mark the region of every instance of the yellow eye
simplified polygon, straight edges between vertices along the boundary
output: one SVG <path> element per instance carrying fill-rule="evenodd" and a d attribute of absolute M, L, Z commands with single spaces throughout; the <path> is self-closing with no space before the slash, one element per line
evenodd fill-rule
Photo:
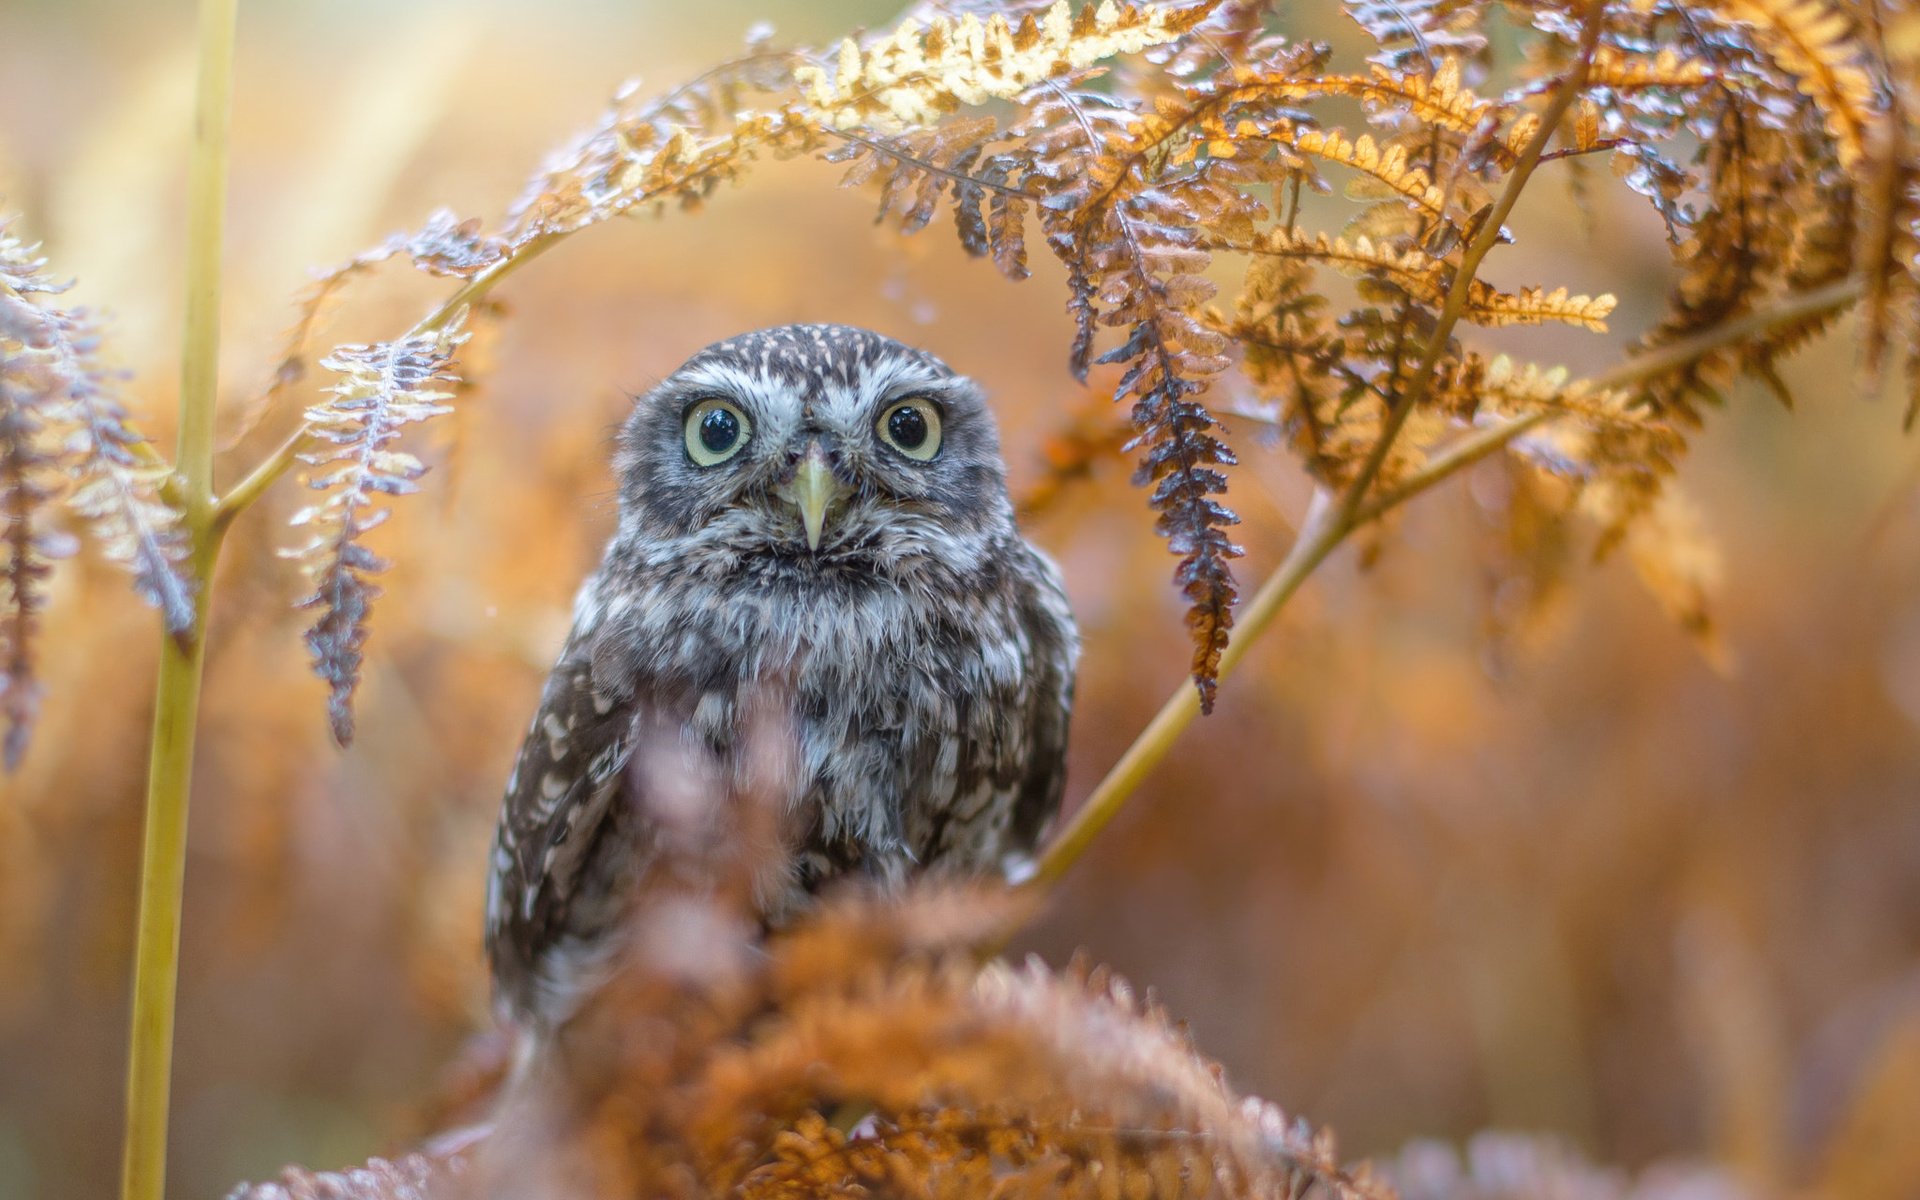
<path fill-rule="evenodd" d="M 689 455 L 696 464 L 704 467 L 718 465 L 735 456 L 751 437 L 751 425 L 746 416 L 734 405 L 724 400 L 708 399 L 698 403 L 687 411 L 685 426 L 685 444 Z"/>
<path fill-rule="evenodd" d="M 910 458 L 920 461 L 929 461 L 937 455 L 942 441 L 941 416 L 938 408 L 931 400 L 915 397 L 893 404 L 883 413 L 876 427 L 877 433 L 886 443 Z"/>

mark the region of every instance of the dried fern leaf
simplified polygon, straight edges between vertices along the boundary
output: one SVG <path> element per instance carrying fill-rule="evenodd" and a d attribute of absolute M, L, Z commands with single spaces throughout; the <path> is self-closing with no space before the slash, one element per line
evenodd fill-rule
<path fill-rule="evenodd" d="M 1036 152 L 1028 182 L 1048 191 L 1038 208 L 1048 245 L 1068 268 L 1077 335 L 1069 363 L 1084 379 L 1100 327 L 1125 329 L 1126 338 L 1096 361 L 1122 368 L 1114 399 L 1131 401 L 1136 436 L 1127 448 L 1143 451 L 1135 483 L 1152 486 L 1148 503 L 1158 514 L 1156 529 L 1180 558 L 1174 579 L 1190 603 L 1187 620 L 1194 648 L 1193 674 L 1203 710 L 1211 710 L 1221 653 L 1228 639 L 1237 587 L 1228 562 L 1243 553 L 1224 532 L 1240 518 L 1213 497 L 1227 488 L 1222 467 L 1237 460 L 1213 431 L 1216 422 L 1198 398 L 1228 364 L 1226 339 L 1205 324 L 1198 312 L 1215 288 L 1203 273 L 1211 258 L 1197 227 L 1250 228 L 1255 206 L 1240 191 L 1230 169 L 1218 172 L 1179 153 L 1195 137 L 1194 109 L 1175 104 L 1144 118 L 1073 87 L 1049 83 L 1036 91 L 1021 129 Z"/>
<path fill-rule="evenodd" d="M 1409 201 L 1433 220 L 1444 220 L 1446 202 L 1443 192 L 1431 183 L 1423 169 L 1411 166 L 1406 148 L 1394 143 L 1382 149 L 1368 133 L 1351 142 L 1338 130 L 1326 131 L 1307 129 L 1298 131 L 1287 142 L 1296 151 L 1317 156 L 1367 174 L 1386 188 Z"/>
<path fill-rule="evenodd" d="M 990 99 L 1012 99 L 1040 82 L 1080 70 L 1097 61 L 1172 41 L 1209 15 L 1212 2 L 1181 9 L 1154 6 L 1118 8 L 1109 0 L 1084 5 L 1076 15 L 1060 0 L 1038 21 L 1030 14 L 1014 25 L 998 12 L 983 21 L 969 12 L 956 21 L 937 16 L 925 29 L 911 19 L 864 50 L 851 38 L 841 44 L 835 69 L 810 65 L 795 68 L 794 76 L 808 102 L 831 128 L 845 129 L 864 124 L 880 129 L 927 126 L 962 105 L 978 105 Z"/>
<path fill-rule="evenodd" d="M 1223 0 L 1206 19 L 1175 41 L 1145 50 L 1140 57 L 1167 78 L 1184 81 L 1210 75 L 1216 78 L 1230 76 L 1285 49 L 1285 39 L 1268 30 L 1269 18 L 1278 0 Z"/>
<path fill-rule="evenodd" d="M 108 558 L 131 571 L 136 592 L 161 613 L 170 634 L 188 636 L 195 624 L 193 589 L 181 568 L 188 550 L 178 511 L 162 499 L 159 492 L 170 471 L 135 427 L 118 393 L 122 374 L 106 365 L 99 356 L 104 339 L 99 320 L 86 310 L 61 310 L 34 305 L 24 299 L 25 292 L 62 290 L 35 272 L 25 250 L 0 221 L 0 261 L 7 283 L 0 291 L 10 367 L 30 371 L 48 422 L 59 443 L 51 460 L 67 478 L 64 497 Z"/>
<path fill-rule="evenodd" d="M 1470 296 L 1466 318 L 1478 324 L 1494 327 L 1522 324 L 1565 323 L 1594 332 L 1606 332 L 1605 319 L 1617 305 L 1617 299 L 1609 293 L 1594 297 L 1583 295 L 1569 296 L 1565 287 L 1549 293 L 1538 287 L 1523 288 L 1519 294 L 1500 293 L 1478 281 Z"/>
<path fill-rule="evenodd" d="M 394 233 L 382 243 L 328 269 L 314 272 L 311 282 L 298 299 L 294 324 L 284 336 L 274 372 L 264 389 L 249 401 L 232 441 L 237 441 L 264 421 L 282 390 L 306 377 L 315 340 L 351 284 L 398 255 L 404 255 L 419 270 L 430 275 L 468 279 L 507 260 L 512 252 L 505 238 L 483 234 L 479 218 L 461 219 L 448 208 L 435 210 L 417 233 Z"/>
<path fill-rule="evenodd" d="M 16 214 L 0 215 L 0 286 L 17 297 L 35 293 L 56 294 L 67 290 L 70 284 L 61 282 L 43 270 L 47 263 L 46 257 L 37 257 L 38 245 L 26 245 L 11 227 L 18 218 Z"/>
<path fill-rule="evenodd" d="M 658 162 L 666 147 L 674 146 L 674 160 L 683 168 L 700 163 L 702 153 L 689 153 L 690 141 L 705 141 L 705 154 L 748 156 L 762 137 L 775 137 L 777 123 L 746 104 L 748 97 L 777 95 L 791 89 L 797 54 L 752 41 L 743 55 L 724 62 L 655 99 L 643 99 L 637 81 L 623 85 L 594 128 L 552 157 L 532 179 L 509 210 L 506 238 L 515 249 L 619 215 L 657 196 L 664 196 L 698 180 L 698 173 L 683 170 L 677 179 L 668 179 L 668 162 Z"/>
<path fill-rule="evenodd" d="M 190 548 L 178 512 L 160 498 L 160 490 L 172 474 L 169 465 L 141 457 L 136 451 L 147 439 L 130 425 L 128 412 L 116 396 L 115 375 L 89 360 L 98 335 L 89 333 L 76 343 L 82 352 L 80 372 L 58 414 L 69 428 L 64 443 L 67 471 L 74 482 L 66 500 L 96 541 L 102 553 L 131 572 L 136 593 L 161 612 L 169 632 L 180 639 L 191 635 L 196 623 L 194 588 L 182 571 Z"/>
<path fill-rule="evenodd" d="M 1477 56 L 1485 51 L 1487 43 L 1481 24 L 1483 7 L 1468 0 L 1352 0 L 1344 6 L 1347 12 L 1382 48 L 1368 60 L 1392 71 L 1422 66 L 1431 72 L 1445 60 Z"/>
<path fill-rule="evenodd" d="M 306 636 L 315 671 L 329 686 L 330 727 L 337 743 L 348 746 L 353 736 L 352 697 L 359 681 L 370 606 L 381 590 L 370 580 L 390 565 L 363 545 L 361 538 L 391 516 L 375 497 L 415 493 L 426 466 L 416 456 L 390 447 L 406 426 L 452 411 L 438 402 L 453 395 L 438 385 L 454 383 L 452 352 L 464 339 L 458 318 L 444 330 L 381 344 L 340 346 L 321 365 L 343 376 L 329 391 L 331 399 L 306 410 L 308 429 L 325 447 L 300 454 L 301 460 L 318 469 L 307 478 L 308 487 L 327 492 L 325 499 L 294 514 L 291 524 L 312 529 L 306 544 L 281 553 L 299 561 L 314 590 L 299 606 L 321 610 Z"/>
<path fill-rule="evenodd" d="M 1920 284 L 1914 276 L 1915 253 L 1920 244 L 1915 225 L 1920 213 L 1915 197 L 1920 184 L 1920 164 L 1915 163 L 1909 151 L 1907 119 L 1899 104 L 1879 129 L 1860 193 L 1862 219 L 1851 265 L 1865 285 L 1860 308 L 1861 314 L 1859 389 L 1866 395 L 1878 393 L 1882 366 L 1898 320 L 1911 337 L 1916 327 L 1912 322 L 1920 305 Z"/>
<path fill-rule="evenodd" d="M 465 1169 L 462 1159 L 433 1159 L 414 1153 L 394 1161 L 373 1157 L 364 1166 L 338 1171 L 309 1171 L 296 1167 L 287 1167 L 276 1181 L 237 1187 L 226 1200 L 425 1200 L 429 1197 L 456 1195 Z"/>
<path fill-rule="evenodd" d="M 1863 159 L 1868 131 L 1876 119 L 1874 78 L 1860 65 L 1868 56 L 1852 34 L 1852 19 L 1825 0 L 1717 0 L 1715 6 L 1726 18 L 1753 27 L 1757 41 L 1779 67 L 1794 78 L 1801 91 L 1820 106 L 1843 168 L 1851 169 Z"/>
<path fill-rule="evenodd" d="M 27 748 L 44 690 L 35 673 L 34 638 L 45 599 L 42 586 L 50 568 L 48 560 L 67 548 L 36 523 L 55 490 L 45 482 L 54 463 L 40 448 L 46 419 L 36 410 L 36 395 L 14 384 L 10 361 L 0 364 L 0 510 L 6 522 L 0 537 L 6 556 L 0 571 L 6 590 L 0 616 L 0 719 L 5 721 L 4 739 L 0 741 L 0 759 L 9 772 L 16 768 Z"/>
<path fill-rule="evenodd" d="M 910 234 L 924 228 L 949 193 L 963 249 L 974 256 L 1002 255 L 995 241 L 1020 236 L 1017 219 L 1008 228 L 1008 202 L 1024 207 L 1027 197 L 1007 181 L 1014 164 L 1007 156 L 991 159 L 976 173 L 975 168 L 988 144 L 1000 134 L 997 120 L 987 117 L 952 121 L 939 127 L 875 139 L 841 132 L 848 145 L 824 156 L 829 161 L 851 163 L 841 185 L 856 186 L 877 180 L 883 193 L 875 220 L 897 213 L 900 232 Z M 1015 278 L 1024 270 L 1024 244 L 1003 250 Z M 990 219 L 983 207 L 990 192 L 1003 213 L 997 222 Z"/>
<path fill-rule="evenodd" d="M 1370 277 L 1390 284 L 1418 303 L 1437 304 L 1445 297 L 1444 265 L 1418 251 L 1397 249 L 1364 236 L 1352 239 L 1271 226 L 1247 244 L 1215 243 L 1215 248 L 1264 257 L 1321 263 L 1348 277 Z"/>
<path fill-rule="evenodd" d="M 0 681 L 0 706 L 7 725 L 3 758 L 11 771 L 23 756 L 42 690 L 34 676 L 32 644 L 50 560 L 72 553 L 74 539 L 50 527 L 46 509 L 61 498 L 107 558 L 130 570 L 137 594 L 160 610 L 167 629 L 177 637 L 190 637 L 196 621 L 193 591 L 181 567 L 188 551 L 178 513 L 160 497 L 168 470 L 135 428 L 118 396 L 120 375 L 100 361 L 101 333 L 97 320 L 85 310 L 64 310 L 36 303 L 28 296 L 65 290 L 41 269 L 45 263 L 9 229 L 11 219 L 0 220 L 0 510 L 5 510 L 5 607 L 0 609 L 0 639 L 6 659 Z"/>
<path fill-rule="evenodd" d="M 1623 528 L 1623 548 L 1641 583 L 1714 668 L 1724 673 L 1731 669 L 1732 658 L 1712 615 L 1724 579 L 1723 556 L 1717 541 L 1711 536 L 1699 507 L 1670 480 L 1651 503 L 1638 506 L 1638 516 L 1629 518 L 1622 515 L 1623 499 L 1612 485 L 1605 482 L 1583 489 L 1579 508 L 1607 530 Z"/>
<path fill-rule="evenodd" d="M 1347 97 L 1361 102 L 1372 120 L 1388 126 L 1410 123 L 1444 131 L 1462 139 L 1472 139 L 1481 133 L 1486 123 L 1500 115 L 1500 106 L 1480 98 L 1462 84 L 1458 60 L 1448 59 L 1434 70 L 1395 72 L 1376 65 L 1368 75 L 1334 74 L 1292 80 L 1271 86 L 1274 93 L 1292 100 L 1309 100 L 1321 97 Z M 1502 165 L 1510 165 L 1511 155 L 1501 148 Z"/>
<path fill-rule="evenodd" d="M 1718 75 L 1710 64 L 1699 58 L 1684 56 L 1674 46 L 1662 47 L 1650 58 L 1644 55 L 1630 55 L 1613 46 L 1603 45 L 1598 47 L 1588 71 L 1588 87 L 1596 89 L 1602 88 L 1617 92 L 1644 89 L 1692 90 L 1716 82 Z"/>
<path fill-rule="evenodd" d="M 1393 1193 L 1368 1177 L 1349 1176 L 1334 1163 L 1332 1142 L 1260 1101 L 1238 1099 L 1225 1088 L 1219 1071 L 1161 1011 L 1106 971 L 1053 973 L 1036 962 L 1021 970 L 954 960 L 942 966 L 895 968 L 856 988 L 834 979 L 818 993 L 789 996 L 745 1047 L 720 1050 L 707 1070 L 688 1129 L 697 1144 L 725 1148 L 710 1184 L 762 1200 L 839 1193 L 850 1187 L 897 1187 L 904 1193 L 991 1197 L 1059 1187 L 1070 1195 L 1091 1184 L 1129 1196 L 1157 1186 L 1173 1197 L 1232 1195 L 1280 1198 L 1309 1182 L 1344 1200 L 1388 1200 Z M 852 1097 L 874 1106 L 873 1135 L 853 1140 L 821 1119 L 822 1108 Z"/>

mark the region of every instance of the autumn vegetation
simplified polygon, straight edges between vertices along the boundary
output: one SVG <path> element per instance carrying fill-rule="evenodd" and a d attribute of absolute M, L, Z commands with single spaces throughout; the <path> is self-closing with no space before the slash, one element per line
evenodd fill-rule
<path fill-rule="evenodd" d="M 1914 79 L 1920 11 L 1850 0 L 1411 0 L 1290 14 L 1265 3 L 926 3 L 855 36 L 808 46 L 761 27 L 658 88 L 631 83 L 506 200 L 501 183 L 564 131 L 566 54 L 491 65 L 499 94 L 453 93 L 465 40 L 430 17 L 367 54 L 338 119 L 368 140 L 340 177 L 272 213 L 249 175 L 222 230 L 223 132 L 232 4 L 205 4 L 183 360 L 138 333 L 145 293 L 70 304 L 56 197 L 107 205 L 101 179 L 29 189 L 0 233 L 0 717 L 9 782 L 0 814 L 0 1180 L 49 1196 L 102 1178 L 46 1158 L 114 1145 L 118 1050 L 69 1070 L 124 1028 L 124 963 L 136 960 L 126 1195 L 157 1196 L 171 1139 L 243 1147 L 234 1166 L 193 1156 L 195 1182 L 256 1176 L 274 1138 L 228 1136 L 200 1078 L 229 1028 L 318 1094 L 386 1097 L 415 1115 L 328 1144 L 296 1113 L 275 1126 L 305 1164 L 243 1196 L 706 1195 L 1446 1200 L 1555 1194 L 1912 1195 L 1920 1163 L 1893 1135 L 1920 1100 L 1920 842 L 1913 819 L 1920 676 L 1911 446 L 1899 437 L 1920 404 Z M 1072 811 L 1021 888 L 833 896 L 818 917 L 760 948 L 741 899 L 759 849 L 692 831 L 683 871 L 640 894 L 621 974 L 569 1027 L 547 1071 L 512 1072 L 488 1024 L 477 929 L 485 841 L 505 766 L 607 516 L 606 435 L 631 389 L 715 337 L 793 318 L 866 323 L 937 349 L 996 395 L 1028 527 L 1061 555 L 1090 642 L 1077 712 Z M 1808 446 L 1807 426 L 1852 426 L 1821 483 L 1737 527 L 1771 588 L 1726 595 L 1727 561 L 1703 511 L 1778 492 L 1750 432 L 1772 402 L 1797 414 L 1776 444 Z M 285 334 L 218 351 L 221 250 L 362 225 L 410 225 L 321 271 L 285 306 L 228 251 L 227 327 Z M 1058 952 L 1083 943 L 1194 1004 L 1199 1039 L 1107 968 Z M 1207 946 L 1265 1010 L 1181 978 L 1183 946 Z M 235 159 L 285 147 L 239 90 Z M 1405 1138 L 1522 1124 L 1566 1140 L 1480 1134 L 1465 1154 Z M 1880 485 L 1849 525 L 1812 494 Z M 1651 594 L 1667 625 L 1638 621 L 1616 563 Z M 120 132 L 93 169 L 110 181 L 142 138 Z M 1373 1166 L 1293 1109 L 1343 1125 Z M 1726 444 L 1696 490 L 1688 452 Z M 178 977 L 183 1071 L 169 1069 Z M 1891 410 L 1849 398 L 1906 388 Z"/>

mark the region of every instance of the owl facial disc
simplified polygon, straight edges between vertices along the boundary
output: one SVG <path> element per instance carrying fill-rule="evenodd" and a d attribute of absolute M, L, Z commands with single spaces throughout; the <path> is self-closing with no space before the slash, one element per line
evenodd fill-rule
<path fill-rule="evenodd" d="M 791 480 L 776 489 L 776 495 L 794 504 L 800 513 L 809 550 L 818 551 L 826 515 L 832 504 L 850 494 L 852 489 L 836 477 L 818 439 L 811 442 L 805 454 L 796 466 Z"/>

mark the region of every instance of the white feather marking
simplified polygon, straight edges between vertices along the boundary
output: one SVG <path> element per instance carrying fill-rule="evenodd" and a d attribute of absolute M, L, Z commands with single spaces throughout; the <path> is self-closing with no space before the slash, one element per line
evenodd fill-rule
<path fill-rule="evenodd" d="M 568 750 L 568 735 L 571 723 L 563 724 L 555 713 L 547 712 L 542 719 L 542 729 L 549 741 L 550 757 L 557 762 L 564 758 Z"/>

